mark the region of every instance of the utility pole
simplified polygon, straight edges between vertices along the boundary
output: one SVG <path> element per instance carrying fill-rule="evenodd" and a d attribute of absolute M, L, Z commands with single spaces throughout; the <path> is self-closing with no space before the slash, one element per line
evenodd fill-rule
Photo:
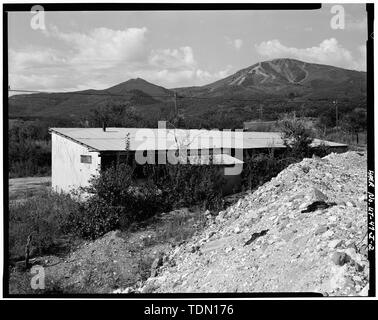
<path fill-rule="evenodd" d="M 176 118 L 178 114 L 177 103 L 177 94 L 178 93 L 174 92 L 174 117 Z"/>
<path fill-rule="evenodd" d="M 263 108 L 261 104 L 258 110 L 259 110 L 259 120 L 261 121 L 262 120 L 262 116 Z"/>
<path fill-rule="evenodd" d="M 336 117 L 335 121 L 336 125 L 336 129 L 338 130 L 338 104 L 337 100 L 334 100 L 333 103 L 335 106 Z"/>

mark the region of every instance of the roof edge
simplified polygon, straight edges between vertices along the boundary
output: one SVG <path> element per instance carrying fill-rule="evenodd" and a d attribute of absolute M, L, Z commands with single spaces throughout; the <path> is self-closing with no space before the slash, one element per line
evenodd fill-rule
<path fill-rule="evenodd" d="M 88 145 L 75 139 L 60 132 L 56 130 L 54 129 L 56 128 L 49 128 L 48 131 L 50 134 L 53 133 L 54 133 L 69 140 L 87 148 L 88 148 L 88 151 L 93 152 L 99 152 L 101 151 Z"/>

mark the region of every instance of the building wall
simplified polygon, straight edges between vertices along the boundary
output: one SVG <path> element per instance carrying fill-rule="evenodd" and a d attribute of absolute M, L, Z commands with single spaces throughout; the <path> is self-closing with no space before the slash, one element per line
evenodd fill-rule
<path fill-rule="evenodd" d="M 53 132 L 52 133 L 52 186 L 53 190 L 58 191 L 68 192 L 81 186 L 87 186 L 91 176 L 99 173 L 101 163 L 101 159 L 98 152 L 89 152 L 86 147 L 63 137 Z M 88 155 L 92 157 L 91 163 L 81 163 L 81 155 Z"/>

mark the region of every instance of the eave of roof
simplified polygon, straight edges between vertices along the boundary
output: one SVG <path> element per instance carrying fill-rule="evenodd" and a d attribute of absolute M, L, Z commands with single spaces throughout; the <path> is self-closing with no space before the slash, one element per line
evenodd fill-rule
<path fill-rule="evenodd" d="M 117 152 L 126 150 L 126 138 L 129 134 L 130 142 L 130 151 L 143 150 L 176 150 L 182 148 L 182 141 L 177 145 L 178 139 L 189 140 L 186 149 L 190 150 L 231 148 L 240 149 L 282 148 L 285 148 L 281 136 L 280 132 L 242 132 L 203 130 L 197 130 L 193 129 L 187 130 L 183 129 L 173 130 L 158 129 L 136 128 L 108 128 L 105 132 L 100 128 L 50 128 L 50 131 L 82 145 L 88 148 L 89 151 L 104 152 Z M 347 145 L 328 141 L 324 141 L 327 146 L 334 147 L 346 147 Z M 313 145 L 315 146 L 320 144 L 323 140 L 315 139 Z M 141 136 L 147 139 L 140 141 Z"/>

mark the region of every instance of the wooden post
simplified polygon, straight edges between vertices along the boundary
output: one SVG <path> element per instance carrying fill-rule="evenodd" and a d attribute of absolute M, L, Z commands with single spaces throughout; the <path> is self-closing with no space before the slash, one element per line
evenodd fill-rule
<path fill-rule="evenodd" d="M 27 239 L 27 242 L 25 248 L 25 268 L 28 269 L 29 265 L 30 248 L 31 242 L 32 237 L 31 234 L 30 234 Z"/>
<path fill-rule="evenodd" d="M 177 94 L 178 93 L 174 92 L 174 105 L 175 103 L 174 112 L 174 117 L 176 118 L 178 114 L 177 101 Z"/>

